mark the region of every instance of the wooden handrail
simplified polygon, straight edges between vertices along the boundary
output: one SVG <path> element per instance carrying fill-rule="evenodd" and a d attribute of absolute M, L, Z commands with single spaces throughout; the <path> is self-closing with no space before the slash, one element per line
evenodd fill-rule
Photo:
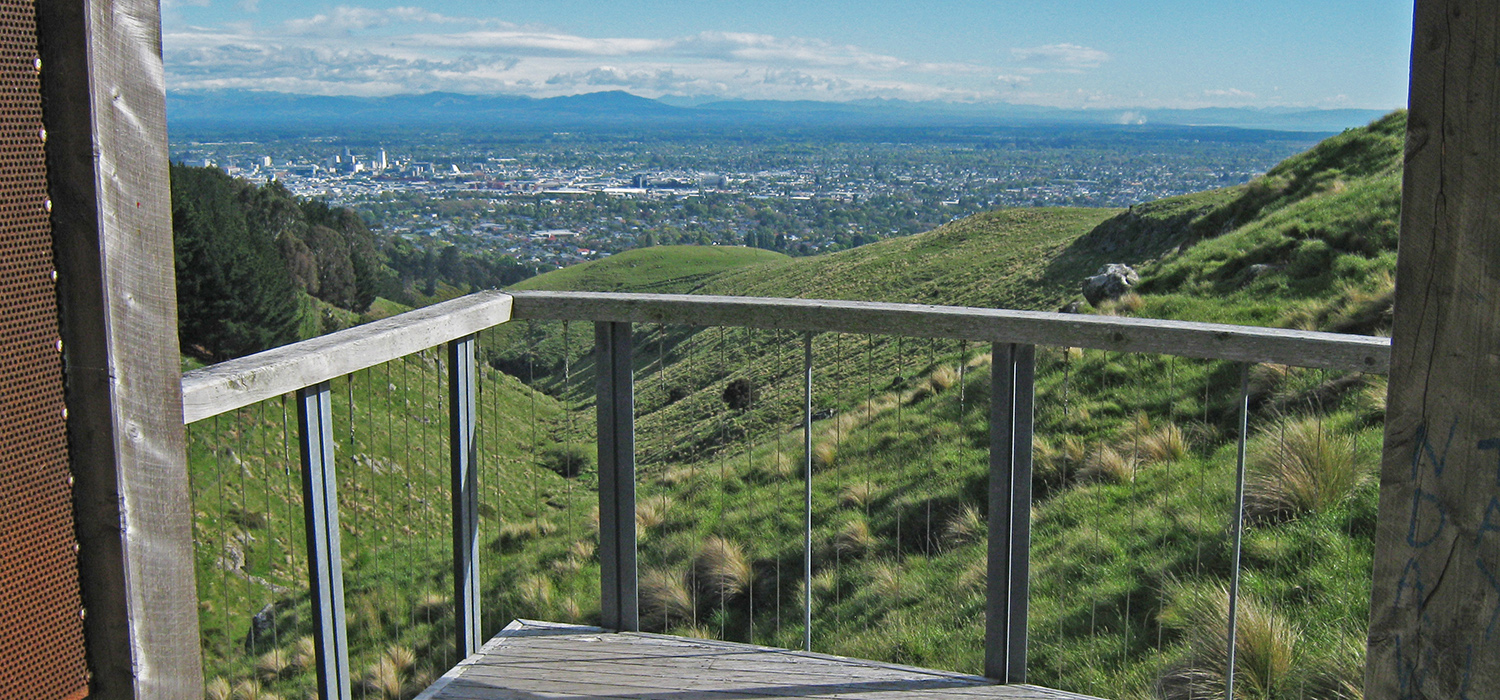
<path fill-rule="evenodd" d="M 513 319 L 573 320 L 746 327 L 800 331 L 895 335 L 1082 348 L 1285 365 L 1334 370 L 1384 373 L 1389 370 L 1390 342 L 1388 338 L 1199 322 L 963 307 L 850 301 L 718 296 L 514 291 Z"/>
<path fill-rule="evenodd" d="M 498 291 L 484 291 L 389 318 L 185 373 L 182 379 L 184 422 L 190 423 L 352 373 L 502 324 L 511 318 L 512 296 Z"/>
<path fill-rule="evenodd" d="M 368 324 L 186 373 L 182 381 L 186 424 L 420 351 L 515 319 L 597 321 L 743 327 L 819 332 L 862 333 L 1083 348 L 1286 365 L 1333 370 L 1384 373 L 1389 369 L 1390 344 L 1388 338 L 1198 322 L 929 305 L 780 298 L 569 292 L 513 292 L 485 291 Z"/>

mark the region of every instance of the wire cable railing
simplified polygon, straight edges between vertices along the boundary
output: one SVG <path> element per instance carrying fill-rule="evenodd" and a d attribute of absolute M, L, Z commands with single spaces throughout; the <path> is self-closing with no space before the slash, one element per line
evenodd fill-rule
<path fill-rule="evenodd" d="M 853 427 L 890 415 L 901 440 L 917 403 L 909 361 L 927 354 L 928 382 L 957 386 L 960 417 L 976 409 L 968 392 L 988 392 L 988 454 L 985 523 L 983 670 L 1006 684 L 1027 682 L 1032 584 L 1055 587 L 1033 570 L 1032 534 L 1036 447 L 1039 409 L 1054 429 L 1077 421 L 1080 365 L 1125 356 L 1167 356 L 1173 383 L 1179 357 L 1237 363 L 1236 452 L 1225 689 L 1232 698 L 1241 583 L 1252 365 L 1303 367 L 1325 372 L 1385 373 L 1389 363 L 1388 339 L 1302 331 L 1104 316 L 823 300 L 550 292 L 484 292 L 362 326 L 185 374 L 182 384 L 188 424 L 253 413 L 263 463 L 282 459 L 268 442 L 293 440 L 292 430 L 263 415 L 274 399 L 295 407 L 305 547 L 287 547 L 286 559 L 305 562 L 318 690 L 323 698 L 351 698 L 360 694 L 351 678 L 343 529 L 363 527 L 339 488 L 352 488 L 374 500 L 404 487 L 360 440 L 391 450 L 392 434 L 355 435 L 374 420 L 355 420 L 361 399 L 410 391 L 389 378 L 393 362 L 415 355 L 439 370 L 435 384 L 447 405 L 448 516 L 451 533 L 451 661 L 473 654 L 499 620 L 482 608 L 486 503 L 498 526 L 503 491 L 525 491 L 529 486 L 486 477 L 483 443 L 495 428 L 477 429 L 480 414 L 526 422 L 525 415 L 508 415 L 482 393 L 489 368 L 479 339 L 503 324 L 523 322 L 529 383 L 538 384 L 532 356 L 537 325 L 562 323 L 561 382 L 554 390 L 576 408 L 592 396 L 592 431 L 574 423 L 577 410 L 565 411 L 565 443 L 592 432 L 597 451 L 597 484 L 576 487 L 597 493 L 597 550 L 586 554 L 598 558 L 598 619 L 605 628 L 636 631 L 642 627 L 640 556 L 659 562 L 665 554 L 642 550 L 639 489 L 664 505 L 669 497 L 637 478 L 637 459 L 653 471 L 670 458 L 674 444 L 637 442 L 638 400 L 665 407 L 675 399 L 664 372 L 675 349 L 717 365 L 689 368 L 724 398 L 701 439 L 715 451 L 721 529 L 726 477 L 768 459 L 771 472 L 800 481 L 800 557 L 752 550 L 744 606 L 748 641 L 769 640 L 814 648 L 814 612 L 821 604 L 842 611 L 847 571 L 837 542 L 828 561 L 815 538 L 814 472 L 829 468 L 850 508 L 851 533 L 873 526 L 876 495 L 885 492 L 870 473 L 818 465 L 823 444 L 837 450 Z M 892 493 L 876 527 L 894 528 L 894 545 L 861 570 L 885 577 L 897 598 L 916 588 L 907 577 L 906 556 L 932 554 L 947 504 Z M 685 583 L 690 629 L 702 630 L 700 594 L 717 600 L 718 635 L 727 634 L 726 590 L 711 591 L 695 578 Z M 1132 600 L 1112 624 L 1094 600 L 1087 625 L 1092 632 L 1115 623 L 1131 648 Z M 261 467 L 259 497 L 269 503 L 290 497 L 272 469 Z M 217 524 L 252 495 L 197 504 Z M 842 385 L 834 409 L 815 393 L 824 371 Z M 1086 467 L 1065 448 L 1055 468 L 1066 483 Z M 593 351 L 575 349 L 580 321 L 594 325 Z M 517 436 L 538 451 L 534 393 L 530 423 Z M 568 523 L 576 523 L 574 482 L 564 479 Z M 1136 504 L 1135 471 L 1142 460 L 1131 454 L 1126 499 Z M 931 460 L 914 468 L 935 482 L 944 478 Z M 720 328 L 717 337 L 670 332 L 678 328 Z M 783 607 L 799 607 L 800 624 L 783 624 Z M 801 460 L 790 466 L 785 443 L 801 445 Z M 257 446 L 238 444 L 212 453 L 242 455 Z M 986 363 L 991 367 L 987 387 L 970 378 Z M 782 577 L 799 568 L 801 587 L 783 586 Z M 1081 603 L 1060 597 L 1048 604 L 1076 610 Z M 878 391 L 873 378 L 890 374 L 891 386 Z M 1045 409 L 1038 408 L 1038 382 L 1047 386 Z M 1172 402 L 1167 421 L 1188 420 Z M 398 402 L 424 412 L 432 401 Z M 757 610 L 775 620 L 757 628 Z M 292 529 L 299 519 L 287 516 L 278 527 Z M 831 582 L 818 582 L 819 568 L 831 572 Z M 443 357 L 427 356 L 437 346 L 447 346 Z M 763 420 L 764 412 L 799 412 Z M 1207 394 L 1200 409 L 1209 424 Z M 769 430 L 775 441 L 754 442 Z M 578 386 L 590 376 L 594 391 Z M 340 506 L 351 512 L 341 525 Z"/>

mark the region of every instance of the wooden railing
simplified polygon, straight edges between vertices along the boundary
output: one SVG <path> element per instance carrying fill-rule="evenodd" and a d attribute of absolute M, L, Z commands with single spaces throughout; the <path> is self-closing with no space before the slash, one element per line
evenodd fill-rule
<path fill-rule="evenodd" d="M 1026 677 L 1035 347 L 1045 345 L 1241 362 L 1231 607 L 1238 599 L 1240 543 L 1243 528 L 1245 447 L 1249 406 L 1248 368 L 1253 362 L 1379 374 L 1389 370 L 1389 339 L 1269 328 L 1103 316 L 870 302 L 709 296 L 494 291 L 479 293 L 362 326 L 187 373 L 182 381 L 186 422 L 191 423 L 287 393 L 297 393 L 310 587 L 313 600 L 320 692 L 324 698 L 349 698 L 351 685 L 345 632 L 330 388 L 333 379 L 442 344 L 448 345 L 449 399 L 454 561 L 455 646 L 461 659 L 480 647 L 477 512 L 475 458 L 476 333 L 517 319 L 595 322 L 602 623 L 613 630 L 639 630 L 635 513 L 635 469 L 632 324 L 641 323 L 790 330 L 804 333 L 804 438 L 812 440 L 813 334 L 828 332 L 954 339 L 992 343 L 994 388 L 991 394 L 989 521 L 985 673 L 1005 683 L 1022 683 Z M 812 448 L 808 442 L 801 464 L 806 498 L 804 575 L 811 577 L 811 502 Z M 811 586 L 804 586 L 804 644 L 810 647 Z M 1230 610 L 1229 681 L 1232 687 L 1235 614 Z"/>

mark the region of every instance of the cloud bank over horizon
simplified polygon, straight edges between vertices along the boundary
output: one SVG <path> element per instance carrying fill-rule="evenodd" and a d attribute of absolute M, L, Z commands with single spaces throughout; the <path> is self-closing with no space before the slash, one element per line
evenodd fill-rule
<path fill-rule="evenodd" d="M 1107 71 L 1130 72 L 1117 48 L 1097 46 L 1086 37 L 987 48 L 970 60 L 954 60 L 918 45 L 892 47 L 799 34 L 704 29 L 690 32 L 590 32 L 482 15 L 481 3 L 380 6 L 347 4 L 271 13 L 257 0 L 164 0 L 163 52 L 169 90 L 243 89 L 318 95 L 380 96 L 438 91 L 547 97 L 618 89 L 645 97 L 844 101 L 882 98 L 914 101 L 1001 102 L 1072 108 L 1251 106 L 1358 107 L 1341 90 L 1322 100 L 1295 99 L 1250 85 L 1218 83 L 1175 94 L 1130 89 Z"/>

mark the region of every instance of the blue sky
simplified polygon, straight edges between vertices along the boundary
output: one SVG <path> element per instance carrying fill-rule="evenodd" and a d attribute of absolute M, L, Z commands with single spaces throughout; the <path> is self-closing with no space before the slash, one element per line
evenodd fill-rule
<path fill-rule="evenodd" d="M 316 94 L 377 95 L 434 91 L 525 94 L 539 97 L 620 89 L 644 96 L 678 95 L 757 99 L 849 100 L 871 98 L 1021 103 L 1076 108 L 1142 108 L 1223 106 L 1392 109 L 1406 103 L 1412 0 L 1155 0 L 1029 0 L 786 1 L 578 0 L 352 0 L 344 2 L 265 0 L 163 0 L 164 51 L 169 89 L 240 88 Z"/>

